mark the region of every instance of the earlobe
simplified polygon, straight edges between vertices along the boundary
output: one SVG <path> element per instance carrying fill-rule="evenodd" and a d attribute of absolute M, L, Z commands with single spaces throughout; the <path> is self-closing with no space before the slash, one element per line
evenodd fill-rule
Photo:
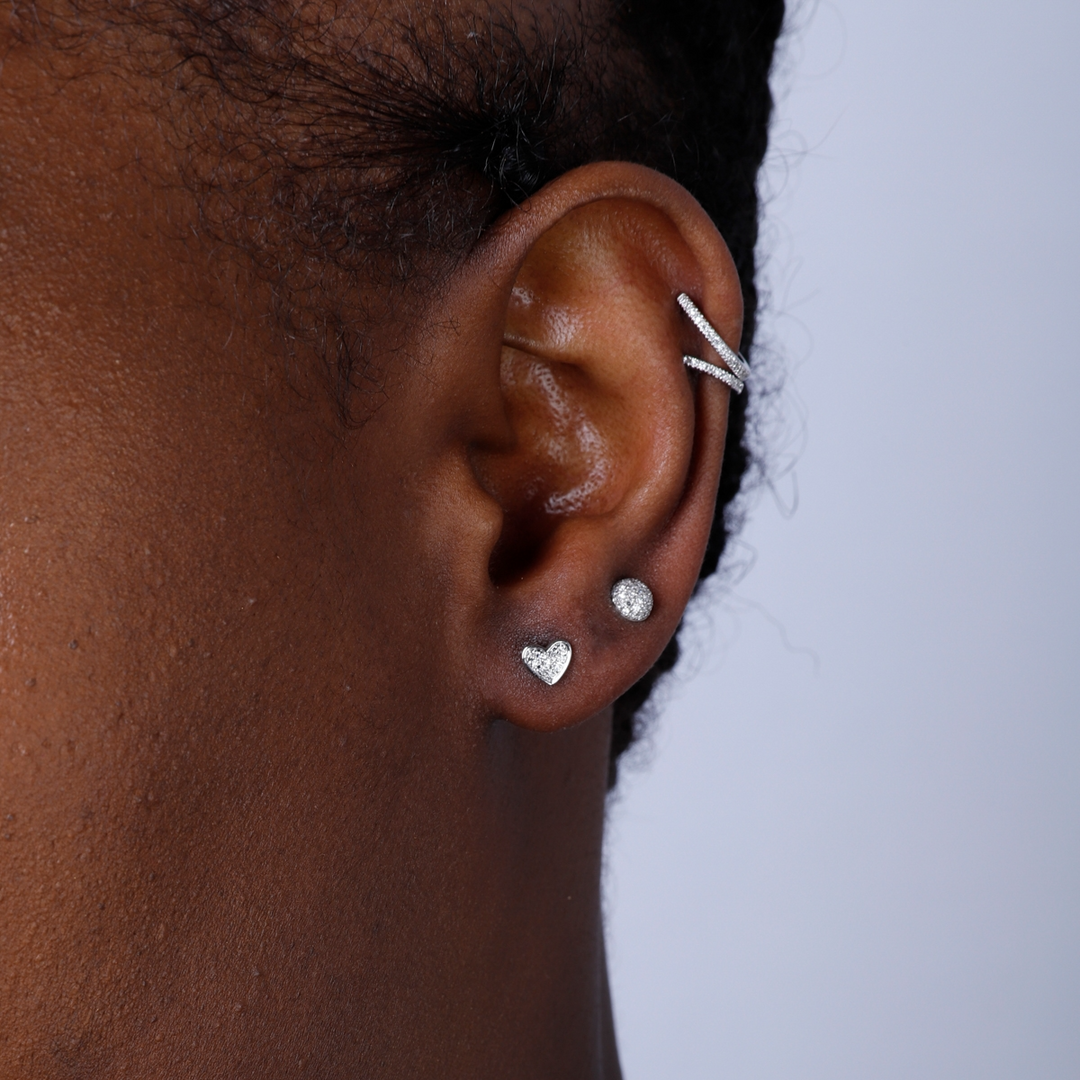
<path fill-rule="evenodd" d="M 677 300 L 683 293 L 696 300 L 726 343 L 736 347 L 742 300 L 738 280 L 722 240 L 701 208 L 674 182 L 638 166 L 602 165 L 570 173 L 511 215 L 501 228 L 517 245 L 517 260 L 499 260 L 487 301 L 498 307 L 503 328 L 498 390 L 505 421 L 491 436 L 474 438 L 466 450 L 474 480 L 499 510 L 502 525 L 484 553 L 487 595 L 471 625 L 481 652 L 492 660 L 477 667 L 477 684 L 490 713 L 535 730 L 555 730 L 598 713 L 646 672 L 676 630 L 697 578 L 713 517 L 726 425 L 727 396 L 739 378 Z M 688 370 L 683 357 L 727 371 L 727 385 Z"/>

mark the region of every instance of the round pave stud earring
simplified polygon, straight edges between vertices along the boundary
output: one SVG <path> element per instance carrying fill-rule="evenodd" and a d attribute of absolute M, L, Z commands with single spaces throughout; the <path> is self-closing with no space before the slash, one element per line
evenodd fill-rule
<path fill-rule="evenodd" d="M 636 578 L 624 578 L 616 582 L 611 591 L 611 601 L 618 612 L 623 618 L 633 622 L 641 622 L 648 618 L 653 608 L 653 594 L 646 584 Z"/>

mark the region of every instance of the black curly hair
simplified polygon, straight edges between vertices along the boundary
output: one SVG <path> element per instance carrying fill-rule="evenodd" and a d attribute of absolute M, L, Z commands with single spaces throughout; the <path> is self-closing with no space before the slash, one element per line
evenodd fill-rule
<path fill-rule="evenodd" d="M 740 276 L 744 303 L 743 353 L 751 357 L 758 306 L 755 257 L 759 219 L 757 177 L 766 149 L 772 102 L 769 81 L 775 46 L 784 21 L 784 0 L 636 0 L 621 11 L 625 26 L 671 101 L 668 172 L 698 198 L 727 242 Z M 749 383 L 744 394 L 730 397 L 728 430 L 714 520 L 698 583 L 715 573 L 732 532 L 738 525 L 735 503 L 752 458 L 747 441 L 747 404 L 754 385 Z M 634 742 L 643 709 L 658 679 L 673 668 L 680 654 L 677 634 L 669 643 L 652 669 L 615 702 L 609 786 L 616 782 L 618 757 Z"/>
<path fill-rule="evenodd" d="M 360 423 L 381 392 L 380 368 L 366 350 L 360 282 L 389 277 L 410 290 L 438 283 L 502 213 L 563 172 L 594 160 L 637 161 L 672 176 L 697 198 L 724 236 L 740 275 L 744 302 L 743 353 L 751 354 L 756 322 L 755 252 L 759 219 L 757 176 L 765 153 L 772 105 L 769 75 L 784 16 L 784 0 L 579 0 L 577 8 L 534 12 L 489 0 L 389 17 L 359 14 L 342 0 L 312 4 L 263 0 L 13 0 L 14 25 L 26 35 L 44 35 L 69 49 L 112 44 L 123 66 L 137 65 L 156 79 L 207 229 L 246 249 L 274 283 L 278 317 L 287 340 L 315 342 L 344 424 Z M 736 500 L 750 464 L 746 395 L 733 396 L 715 517 L 701 573 L 702 580 L 715 572 L 738 518 Z M 675 636 L 650 671 L 616 701 L 608 784 L 614 785 L 619 758 L 638 736 L 644 708 L 658 679 L 675 665 L 680 651 Z"/>

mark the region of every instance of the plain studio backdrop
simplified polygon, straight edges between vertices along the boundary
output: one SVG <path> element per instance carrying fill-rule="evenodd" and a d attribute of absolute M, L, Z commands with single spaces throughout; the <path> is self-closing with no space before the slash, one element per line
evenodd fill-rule
<path fill-rule="evenodd" d="M 691 645 L 642 767 L 625 773 L 611 815 L 606 891 L 616 1015 L 627 1080 L 1076 1080 L 1080 1072 L 1080 3 L 843 0 L 794 10 L 777 77 L 778 113 L 766 189 L 763 342 L 789 371 L 774 465 L 775 490 L 759 497 L 735 559 L 753 567 L 698 609 Z"/>

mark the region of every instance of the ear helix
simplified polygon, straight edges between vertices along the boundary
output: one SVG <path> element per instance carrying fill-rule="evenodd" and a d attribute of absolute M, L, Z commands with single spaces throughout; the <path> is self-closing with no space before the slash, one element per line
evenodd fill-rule
<path fill-rule="evenodd" d="M 676 297 L 677 302 L 707 342 L 727 366 L 723 368 L 691 355 L 683 355 L 684 365 L 718 379 L 737 393 L 742 393 L 751 370 L 742 354 L 731 349 L 697 306 L 685 292 Z M 522 650 L 521 659 L 534 675 L 549 686 L 555 685 L 567 671 L 573 655 L 572 645 L 564 640 L 557 640 L 546 647 L 527 646 Z M 617 580 L 610 592 L 611 603 L 622 618 L 631 622 L 642 622 L 652 614 L 654 599 L 651 589 L 639 579 L 628 577 Z"/>

